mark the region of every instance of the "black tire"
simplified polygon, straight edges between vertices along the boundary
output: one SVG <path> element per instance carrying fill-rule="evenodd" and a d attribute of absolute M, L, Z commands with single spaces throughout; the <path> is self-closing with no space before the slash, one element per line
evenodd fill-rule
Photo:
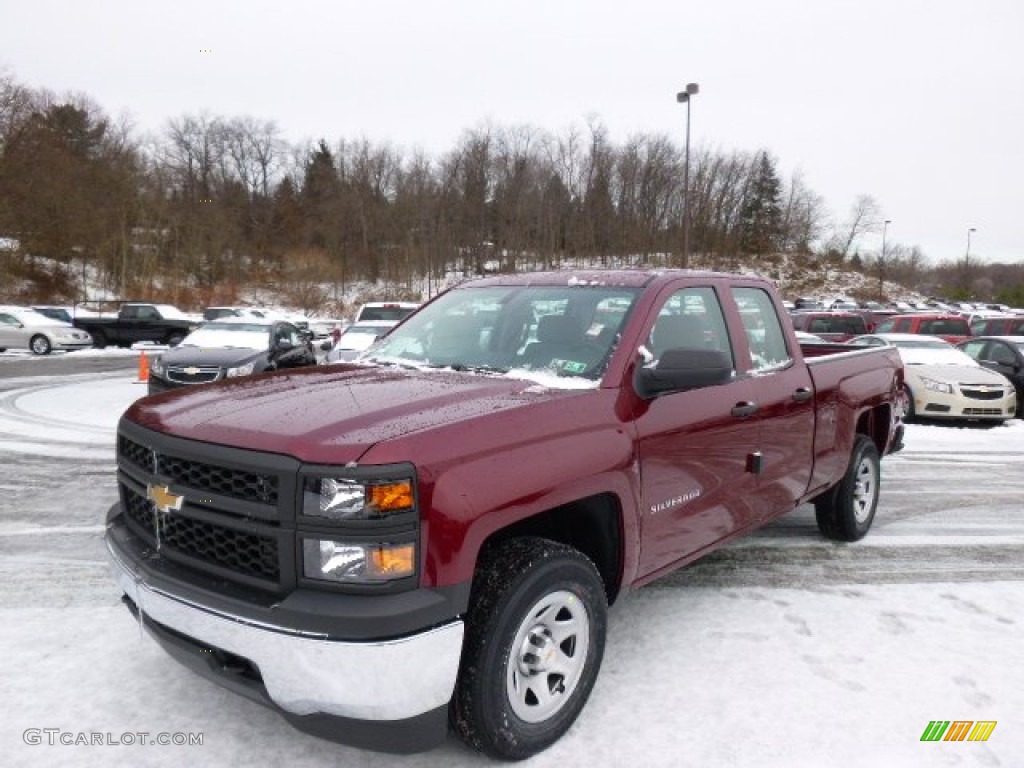
<path fill-rule="evenodd" d="M 907 423 L 915 419 L 913 395 L 908 386 L 904 385 L 902 389 L 902 393 L 905 400 L 905 409 L 903 421 Z"/>
<path fill-rule="evenodd" d="M 607 599 L 602 581 L 591 559 L 571 547 L 541 538 L 519 538 L 498 544 L 482 554 L 474 580 L 459 674 L 448 716 L 453 730 L 470 746 L 496 759 L 522 760 L 550 746 L 568 730 L 582 710 L 592 690 L 603 656 L 607 615 Z"/>
<path fill-rule="evenodd" d="M 179 332 L 175 332 L 168 337 L 166 342 L 168 346 L 174 347 L 180 344 L 185 338 L 186 334 Z"/>
<path fill-rule="evenodd" d="M 855 440 L 848 468 L 842 480 L 834 488 L 815 499 L 816 520 L 821 533 L 828 538 L 839 541 L 853 542 L 863 538 L 871 527 L 878 502 L 880 483 L 880 462 L 877 448 L 871 439 L 863 435 L 858 435 Z"/>
<path fill-rule="evenodd" d="M 42 356 L 50 354 L 52 350 L 52 345 L 48 338 L 42 334 L 36 334 L 30 339 L 29 346 L 30 349 L 33 354 Z"/>
<path fill-rule="evenodd" d="M 98 329 L 90 332 L 93 342 L 93 346 L 98 349 L 104 349 L 107 345 L 107 339 L 104 333 Z"/>

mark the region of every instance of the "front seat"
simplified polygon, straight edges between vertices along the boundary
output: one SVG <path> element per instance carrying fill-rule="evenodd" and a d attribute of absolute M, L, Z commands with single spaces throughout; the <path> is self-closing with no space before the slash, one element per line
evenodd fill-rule
<path fill-rule="evenodd" d="M 526 347 L 522 357 L 522 363 L 529 368 L 542 368 L 547 367 L 555 360 L 571 357 L 573 350 L 578 348 L 584 341 L 582 324 L 574 316 L 560 315 L 545 315 L 539 319 L 537 331 L 537 340 Z"/>

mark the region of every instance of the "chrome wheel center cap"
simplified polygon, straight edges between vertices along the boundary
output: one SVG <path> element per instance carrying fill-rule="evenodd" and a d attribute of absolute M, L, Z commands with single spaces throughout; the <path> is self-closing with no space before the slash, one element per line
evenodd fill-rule
<path fill-rule="evenodd" d="M 534 676 L 547 670 L 552 659 L 557 651 L 557 647 L 548 629 L 542 626 L 537 626 L 530 630 L 524 639 L 520 650 L 518 664 L 521 673 L 528 676 Z"/>

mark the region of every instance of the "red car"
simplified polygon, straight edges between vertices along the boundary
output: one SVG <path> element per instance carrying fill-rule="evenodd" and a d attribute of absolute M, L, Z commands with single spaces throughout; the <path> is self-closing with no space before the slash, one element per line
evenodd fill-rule
<path fill-rule="evenodd" d="M 911 333 L 937 336 L 951 343 L 955 344 L 965 340 L 972 335 L 967 319 L 959 315 L 944 313 L 915 313 L 913 314 L 896 315 L 879 323 L 874 332 L 879 333 Z"/>
<path fill-rule="evenodd" d="M 818 336 L 827 341 L 843 343 L 856 336 L 863 335 L 869 332 L 865 319 L 862 315 L 852 312 L 798 312 L 791 315 L 791 319 L 795 330 L 807 332 Z"/>

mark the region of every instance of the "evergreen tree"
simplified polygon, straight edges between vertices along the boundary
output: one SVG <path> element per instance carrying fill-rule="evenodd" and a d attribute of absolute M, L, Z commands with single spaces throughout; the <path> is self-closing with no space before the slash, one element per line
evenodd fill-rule
<path fill-rule="evenodd" d="M 781 187 L 773 158 L 765 151 L 761 151 L 754 162 L 751 177 L 741 209 L 740 226 L 740 250 L 746 254 L 766 254 L 778 250 L 782 230 Z"/>

